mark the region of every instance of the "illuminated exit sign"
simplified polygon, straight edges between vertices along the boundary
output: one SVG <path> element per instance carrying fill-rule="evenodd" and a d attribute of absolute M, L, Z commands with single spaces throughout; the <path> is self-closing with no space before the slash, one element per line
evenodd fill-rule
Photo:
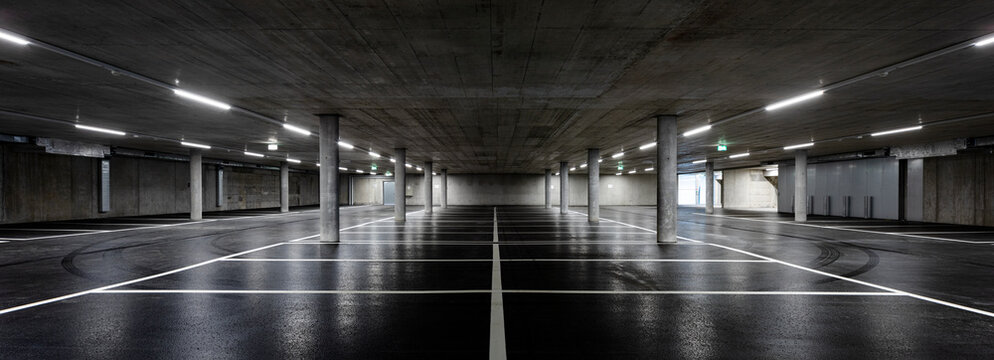
<path fill-rule="evenodd" d="M 727 151 L 727 145 L 722 144 L 718 144 L 717 147 L 717 151 Z"/>

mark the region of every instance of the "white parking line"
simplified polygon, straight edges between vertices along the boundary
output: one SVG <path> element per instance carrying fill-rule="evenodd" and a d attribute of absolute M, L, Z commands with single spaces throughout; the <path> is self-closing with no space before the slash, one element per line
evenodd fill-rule
<path fill-rule="evenodd" d="M 616 295 L 765 295 L 788 296 L 798 295 L 807 296 L 905 296 L 902 294 L 891 292 L 834 292 L 812 291 L 701 291 L 663 290 L 659 291 L 647 290 L 533 290 L 530 289 L 526 290 L 504 290 L 505 293 L 534 294 L 571 294 Z"/>
<path fill-rule="evenodd" d="M 740 218 L 725 215 L 711 214 L 693 213 L 693 215 L 701 216 L 725 218 L 737 220 L 748 221 L 773 223 L 809 227 L 816 228 L 856 232 L 912 238 L 921 239 L 942 241 L 972 244 L 994 244 L 994 241 L 974 241 L 954 239 L 906 234 L 905 233 L 885 232 L 847 228 L 832 226 L 827 226 L 799 223 L 791 221 L 776 221 L 756 219 Z"/>
<path fill-rule="evenodd" d="M 497 215 L 497 208 L 494 206 L 493 227 L 493 236 L 492 281 L 491 298 L 490 331 L 489 359 L 494 360 L 494 359 L 507 360 L 505 326 L 500 263 L 501 262 L 499 245 Z"/>
<path fill-rule="evenodd" d="M 494 259 L 344 259 L 322 258 L 230 258 L 222 261 L 235 262 L 346 262 L 369 263 L 392 263 L 390 262 L 405 263 L 434 262 L 490 262 Z"/>
<path fill-rule="evenodd" d="M 103 290 L 95 291 L 92 293 L 113 294 L 276 294 L 280 295 L 285 294 L 319 294 L 323 295 L 332 294 L 343 294 L 350 295 L 354 294 L 387 295 L 424 295 L 447 294 L 482 294 L 491 293 L 491 290 L 244 290 L 180 289 L 163 289 L 141 290 L 117 289 Z"/>
<path fill-rule="evenodd" d="M 772 261 L 787 266 L 806 271 L 854 283 L 915 298 L 920 300 L 958 309 L 990 317 L 994 317 L 994 312 L 991 312 L 941 300 L 905 291 L 851 278 L 813 269 L 746 251 L 732 247 L 678 236 L 678 238 L 688 241 L 700 243 L 733 251 L 752 256 L 758 258 Z M 614 221 L 621 224 L 625 223 Z M 753 220 L 751 219 L 742 219 L 745 220 Z"/>
<path fill-rule="evenodd" d="M 641 258 L 625 258 L 621 259 L 601 258 L 501 258 L 501 262 L 662 262 L 685 263 L 770 263 L 771 261 L 760 259 L 663 259 Z M 359 263 L 398 262 L 408 263 L 429 262 L 490 262 L 494 259 L 460 258 L 439 259 L 427 258 L 410 259 L 398 258 L 366 259 L 332 258 L 229 258 L 221 261 L 232 262 L 355 262 Z"/>

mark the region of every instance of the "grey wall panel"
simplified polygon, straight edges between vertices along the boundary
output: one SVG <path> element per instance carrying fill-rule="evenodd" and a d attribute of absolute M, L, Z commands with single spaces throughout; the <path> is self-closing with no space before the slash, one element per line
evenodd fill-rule
<path fill-rule="evenodd" d="M 909 159 L 907 162 L 907 183 L 905 197 L 905 215 L 907 220 L 912 221 L 924 221 L 923 214 L 924 203 L 923 199 L 924 189 L 924 159 Z"/>
<path fill-rule="evenodd" d="M 898 206 L 898 178 L 899 164 L 897 159 L 891 158 L 872 159 L 814 164 L 808 165 L 808 186 L 809 196 L 816 196 L 812 209 L 814 214 L 825 214 L 825 196 L 831 197 L 830 214 L 838 216 L 844 215 L 843 197 L 850 196 L 852 200 L 851 209 L 851 216 L 863 217 L 864 196 L 873 196 L 873 217 L 883 219 L 897 219 L 899 215 Z M 779 180 L 780 188 L 778 202 L 780 212 L 790 213 L 793 201 L 793 166 L 781 166 Z"/>

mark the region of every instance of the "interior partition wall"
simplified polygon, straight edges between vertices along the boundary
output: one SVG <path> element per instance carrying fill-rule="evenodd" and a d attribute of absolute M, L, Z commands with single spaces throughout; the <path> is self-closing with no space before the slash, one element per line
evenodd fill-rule
<path fill-rule="evenodd" d="M 808 208 L 800 211 L 808 211 L 809 214 L 897 220 L 900 215 L 899 161 L 895 158 L 875 158 L 869 159 L 808 164 L 808 179 L 807 184 Z M 781 164 L 779 174 L 778 212 L 793 213 L 794 187 L 793 164 Z"/>

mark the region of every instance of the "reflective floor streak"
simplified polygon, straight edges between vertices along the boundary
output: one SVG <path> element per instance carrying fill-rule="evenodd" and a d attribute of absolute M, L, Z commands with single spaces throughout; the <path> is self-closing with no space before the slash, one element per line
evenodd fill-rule
<path fill-rule="evenodd" d="M 0 243 L 0 358 L 332 358 L 377 359 L 416 358 L 449 359 L 510 358 L 598 359 L 721 358 L 988 358 L 994 355 L 994 303 L 990 302 L 994 263 L 991 245 L 900 236 L 904 233 L 935 232 L 938 226 L 819 218 L 818 227 L 795 224 L 777 214 L 719 211 L 719 216 L 703 216 L 700 209 L 681 209 L 678 244 L 655 244 L 654 209 L 647 207 L 603 207 L 601 223 L 588 223 L 582 207 L 566 215 L 539 207 L 451 207 L 428 216 L 412 211 L 406 223 L 393 222 L 391 207 L 343 208 L 341 243 L 326 243 L 314 237 L 319 228 L 315 212 L 238 214 L 229 220 L 187 223 L 166 217 L 132 221 L 173 224 L 111 232 L 81 231 L 125 223 L 129 219 L 104 219 L 94 224 L 58 224 L 77 235 Z M 982 235 L 983 229 L 943 227 L 942 232 L 966 231 Z M 11 227 L 11 232 L 40 228 L 37 224 Z M 873 231 L 850 231 L 871 225 Z"/>

